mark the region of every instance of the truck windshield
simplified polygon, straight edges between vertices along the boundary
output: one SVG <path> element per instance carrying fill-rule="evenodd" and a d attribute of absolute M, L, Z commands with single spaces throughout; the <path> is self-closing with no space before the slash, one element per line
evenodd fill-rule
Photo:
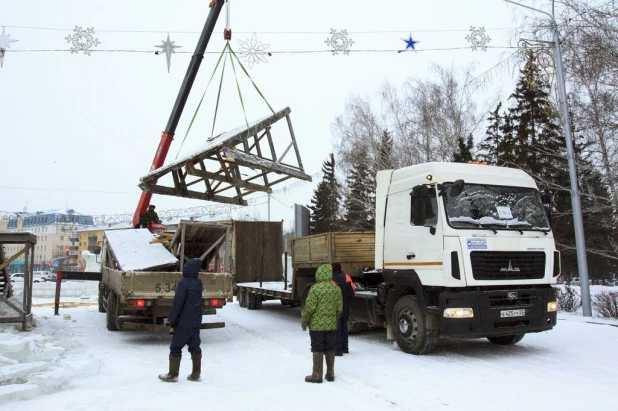
<path fill-rule="evenodd" d="M 455 196 L 450 195 L 452 187 L 447 188 L 444 198 L 446 214 L 450 225 L 455 228 L 469 228 L 482 227 L 490 229 L 535 230 L 541 230 L 545 231 L 550 229 L 546 214 L 537 190 L 532 188 L 485 185 L 465 184 L 460 194 Z"/>

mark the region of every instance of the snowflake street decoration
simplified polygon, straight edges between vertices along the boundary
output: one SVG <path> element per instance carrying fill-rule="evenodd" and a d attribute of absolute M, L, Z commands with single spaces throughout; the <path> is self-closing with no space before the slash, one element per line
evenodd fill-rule
<path fill-rule="evenodd" d="M 101 42 L 93 36 L 95 35 L 94 28 L 91 27 L 84 30 L 79 26 L 75 26 L 74 34 L 66 37 L 66 41 L 72 45 L 71 50 L 71 54 L 82 52 L 86 55 L 90 56 L 91 54 L 92 48 L 98 46 Z"/>
<path fill-rule="evenodd" d="M 467 35 L 465 39 L 470 43 L 472 47 L 472 51 L 475 51 L 477 48 L 483 51 L 487 51 L 487 46 L 492 39 L 486 34 L 484 27 L 479 27 L 478 29 L 474 26 L 470 26 L 470 34 Z"/>
<path fill-rule="evenodd" d="M 415 47 L 417 43 L 421 42 L 419 41 L 415 41 L 410 34 L 408 39 L 402 39 L 406 44 L 406 50 L 409 49 L 416 51 Z"/>
<path fill-rule="evenodd" d="M 10 35 L 6 35 L 5 28 L 3 27 L 2 33 L 0 36 L 0 67 L 3 67 L 3 63 L 6 50 L 6 49 L 10 48 L 10 43 L 16 42 L 19 41 L 14 39 L 12 40 L 10 39 Z"/>
<path fill-rule="evenodd" d="M 261 62 L 266 63 L 267 59 L 266 56 L 272 55 L 265 50 L 271 45 L 265 44 L 258 40 L 255 33 L 254 34 L 251 39 L 243 40 L 237 40 L 240 45 L 240 49 L 239 54 L 248 65 L 251 69 L 255 64 L 259 64 Z"/>
<path fill-rule="evenodd" d="M 328 46 L 332 47 L 332 51 L 333 55 L 337 55 L 340 51 L 345 55 L 349 55 L 349 49 L 355 42 L 349 38 L 347 30 L 343 30 L 339 31 L 335 29 L 331 29 L 330 38 L 326 39 L 325 42 Z"/>
<path fill-rule="evenodd" d="M 171 41 L 168 32 L 167 40 L 163 41 L 162 40 L 162 45 L 155 45 L 155 47 L 160 48 L 161 48 L 163 53 L 165 53 L 166 57 L 168 72 L 169 73 L 170 72 L 171 58 L 171 54 L 174 53 L 175 55 L 175 48 L 180 48 L 183 46 L 178 46 L 174 45 L 176 41 Z M 159 54 L 158 50 L 155 54 Z"/>

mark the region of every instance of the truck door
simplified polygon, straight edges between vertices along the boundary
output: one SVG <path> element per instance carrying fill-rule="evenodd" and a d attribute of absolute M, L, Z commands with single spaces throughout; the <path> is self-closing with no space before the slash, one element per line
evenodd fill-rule
<path fill-rule="evenodd" d="M 438 200 L 436 193 L 435 186 L 424 186 L 423 193 L 416 193 L 418 199 L 414 202 L 414 193 L 408 189 L 389 194 L 387 203 L 384 240 L 384 269 L 401 271 L 408 270 L 414 270 L 421 280 L 423 285 L 443 285 L 442 274 L 442 253 L 443 247 L 442 224 L 439 214 Z M 415 222 L 415 205 L 417 209 L 417 218 Z M 420 202 L 417 194 L 421 194 L 422 199 Z"/>

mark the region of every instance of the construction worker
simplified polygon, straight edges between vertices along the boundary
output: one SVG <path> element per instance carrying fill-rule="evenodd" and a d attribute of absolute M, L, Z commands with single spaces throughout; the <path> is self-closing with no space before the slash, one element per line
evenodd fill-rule
<path fill-rule="evenodd" d="M 341 290 L 343 302 L 343 307 L 342 312 L 338 320 L 335 342 L 335 356 L 343 356 L 344 353 L 349 353 L 348 338 L 348 322 L 351 306 L 351 301 L 355 294 L 355 287 L 351 277 L 343 272 L 340 263 L 333 263 L 333 274 L 331 282 L 338 285 Z"/>
<path fill-rule="evenodd" d="M 203 262 L 198 258 L 192 258 L 183 266 L 183 277 L 177 286 L 173 302 L 165 324 L 173 328 L 173 337 L 170 345 L 169 364 L 169 373 L 159 375 L 159 379 L 166 382 L 177 382 L 183 347 L 187 344 L 192 360 L 192 373 L 186 378 L 191 381 L 200 381 L 202 352 L 200 346 L 200 328 L 202 321 L 202 295 L 203 285 L 198 276 Z"/>
<path fill-rule="evenodd" d="M 155 205 L 149 205 L 148 210 L 146 213 L 146 220 L 147 218 L 149 224 L 156 223 L 161 223 L 161 221 L 158 216 L 158 215 L 155 211 Z"/>
<path fill-rule="evenodd" d="M 305 377 L 305 382 L 318 383 L 323 383 L 323 363 L 325 356 L 327 366 L 326 381 L 334 381 L 335 341 L 335 335 L 337 327 L 337 320 L 341 314 L 342 308 L 342 299 L 339 287 L 331 283 L 332 275 L 332 267 L 329 263 L 319 266 L 316 272 L 316 283 L 310 288 L 302 312 L 301 323 L 303 331 L 309 328 L 311 343 L 311 350 L 313 354 L 313 369 L 312 374 Z"/>

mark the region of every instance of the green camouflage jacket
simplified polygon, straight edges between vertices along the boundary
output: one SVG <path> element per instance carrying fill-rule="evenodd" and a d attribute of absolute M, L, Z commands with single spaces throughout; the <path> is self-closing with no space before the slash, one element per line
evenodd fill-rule
<path fill-rule="evenodd" d="M 308 294 L 302 314 L 302 324 L 308 324 L 310 330 L 315 331 L 329 331 L 337 329 L 337 321 L 342 311 L 342 295 L 339 286 L 331 283 L 332 273 L 332 267 L 329 263 L 319 267 L 316 273 L 316 284 L 312 286 Z"/>

